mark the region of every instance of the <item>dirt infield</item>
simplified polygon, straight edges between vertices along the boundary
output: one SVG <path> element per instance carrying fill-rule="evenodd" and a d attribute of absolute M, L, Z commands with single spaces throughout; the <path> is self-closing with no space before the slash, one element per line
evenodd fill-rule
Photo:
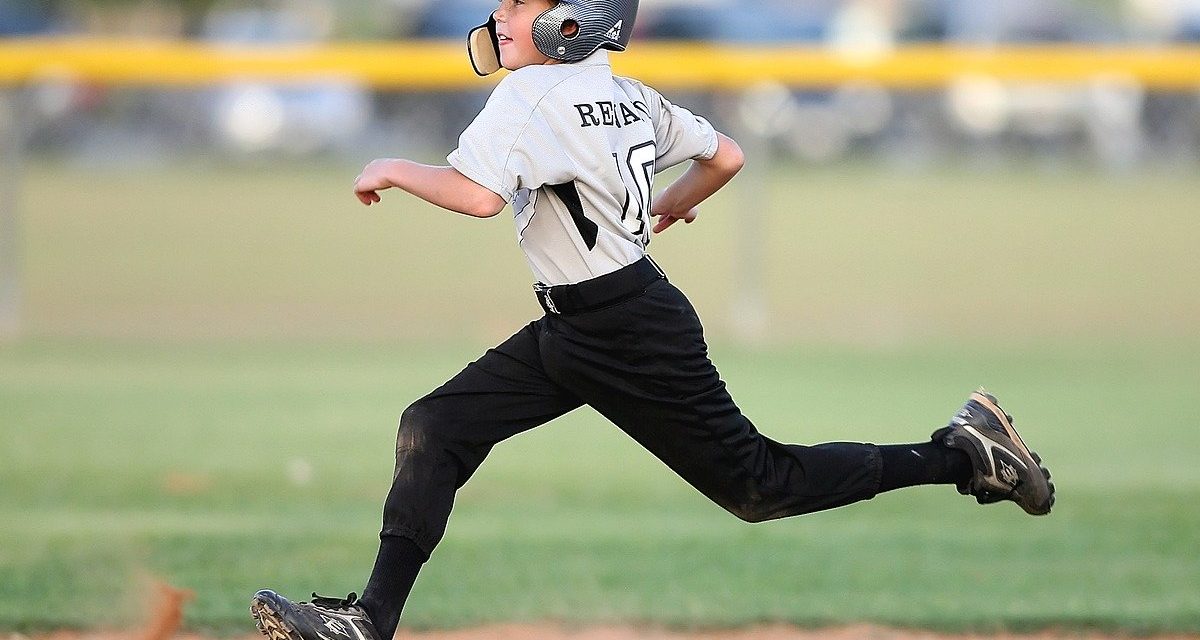
<path fill-rule="evenodd" d="M 524 624 L 502 624 L 444 631 L 415 631 L 400 629 L 393 640 L 1128 640 L 1134 636 L 1091 632 L 1051 630 L 1030 634 L 948 634 L 917 630 L 889 628 L 871 625 L 854 625 L 814 629 L 806 629 L 783 624 L 754 626 L 741 629 L 684 631 L 644 626 L 626 626 L 614 625 L 582 627 L 551 623 L 528 623 Z M 21 634 L 0 634 L 0 640 L 262 640 L 262 635 L 251 633 L 223 639 L 180 631 L 184 607 L 195 597 L 191 591 L 156 582 L 154 586 L 146 622 L 141 629 L 124 632 L 114 631 L 63 631 L 26 636 Z M 1200 635 L 1174 634 L 1153 636 L 1138 636 L 1137 640 L 1200 640 Z"/>
<path fill-rule="evenodd" d="M 945 634 L 914 630 L 905 630 L 863 625 L 818 629 L 802 629 L 785 625 L 758 626 L 734 630 L 683 631 L 629 626 L 604 626 L 577 628 L 554 624 L 506 624 L 447 631 L 415 632 L 400 630 L 395 640 L 1127 640 L 1130 636 L 1071 631 L 1045 631 L 1034 634 Z M 6 640 L 146 640 L 148 634 L 144 630 L 125 633 L 115 632 L 58 632 L 28 636 L 9 634 Z M 1200 635 L 1179 634 L 1137 638 L 1139 640 L 1200 640 Z M 218 640 L 211 637 L 188 633 L 173 635 L 172 640 Z M 262 640 L 259 634 L 247 634 L 224 640 Z"/>
<path fill-rule="evenodd" d="M 535 640 L 1067 640 L 1112 640 L 1113 636 L 1089 633 L 1054 632 L 1020 635 L 952 635 L 913 630 L 903 630 L 867 625 L 858 625 L 818 629 L 802 629 L 787 625 L 773 625 L 749 627 L 744 629 L 697 631 L 690 632 L 659 629 L 614 626 L 576 629 L 551 625 L 501 625 L 467 630 L 421 634 L 397 634 L 397 640 Z M 1198 640 L 1195 636 L 1162 636 L 1156 640 Z"/>

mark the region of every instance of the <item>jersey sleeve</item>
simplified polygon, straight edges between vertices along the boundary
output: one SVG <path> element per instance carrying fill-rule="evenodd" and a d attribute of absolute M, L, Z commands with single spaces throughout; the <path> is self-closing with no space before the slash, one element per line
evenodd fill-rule
<path fill-rule="evenodd" d="M 644 94 L 647 98 L 655 130 L 657 158 L 655 164 L 655 171 L 659 172 L 690 159 L 708 160 L 715 155 L 718 145 L 716 130 L 705 118 L 694 114 L 686 108 L 673 104 L 656 91 L 648 87 L 644 87 Z"/>
<path fill-rule="evenodd" d="M 544 185 L 566 182 L 571 179 L 568 175 L 571 164 L 557 138 L 557 134 L 537 107 L 539 95 L 521 89 L 519 74 L 514 73 L 507 76 L 496 88 L 483 109 L 461 135 L 458 147 L 447 156 L 448 163 L 467 177 L 510 202 L 517 191 L 523 188 L 535 189 Z"/>

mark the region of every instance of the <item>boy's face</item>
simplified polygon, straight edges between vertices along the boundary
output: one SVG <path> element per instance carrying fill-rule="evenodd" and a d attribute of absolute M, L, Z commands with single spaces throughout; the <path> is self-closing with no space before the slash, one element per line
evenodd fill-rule
<path fill-rule="evenodd" d="M 493 14 L 497 23 L 496 27 L 499 43 L 501 65 L 508 70 L 515 70 L 526 66 L 538 64 L 553 64 L 558 61 L 543 55 L 535 46 L 532 39 L 532 26 L 535 19 L 541 14 L 554 6 L 554 0 L 500 0 L 499 6 Z"/>

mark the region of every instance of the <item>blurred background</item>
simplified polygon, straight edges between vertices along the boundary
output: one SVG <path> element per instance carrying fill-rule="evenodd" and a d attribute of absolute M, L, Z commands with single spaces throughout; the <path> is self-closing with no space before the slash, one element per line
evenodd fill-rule
<path fill-rule="evenodd" d="M 654 237 L 650 251 L 699 308 L 716 362 L 743 410 L 777 441 L 924 440 L 981 383 L 995 391 L 1054 473 L 1061 497 L 1052 517 L 1031 521 L 1009 504 L 982 509 L 943 486 L 906 491 L 863 506 L 750 528 L 719 512 L 595 414 L 581 410 L 499 447 L 459 497 L 448 535 L 415 590 L 403 628 L 440 628 L 510 620 L 641 623 L 710 628 L 779 621 L 814 626 L 862 621 L 946 630 L 1039 629 L 1200 632 L 1200 476 L 1194 408 L 1200 376 L 1200 0 L 643 0 L 631 51 L 613 56 L 614 72 L 637 76 L 739 140 L 749 159 L 740 177 L 705 204 L 700 222 Z M 487 0 L 108 0 L 0 0 L 0 632 L 142 625 L 144 585 L 157 579 L 193 591 L 184 626 L 224 634 L 250 632 L 245 606 L 254 589 L 270 586 L 292 596 L 358 590 L 373 561 L 380 506 L 390 478 L 395 422 L 403 408 L 540 313 L 507 212 L 486 222 L 448 215 L 395 191 L 368 210 L 352 198 L 351 183 L 365 162 L 388 155 L 441 163 L 498 80 L 472 74 L 461 39 L 494 8 Z M 964 606 L 962 593 L 985 594 L 992 607 Z M 681 168 L 658 176 L 660 190 Z"/>
<path fill-rule="evenodd" d="M 290 1 L 286 2 L 0 0 L 0 36 L 9 42 L 126 43 L 108 72 L 91 75 L 33 49 L 31 71 L 13 76 L 3 94 L 7 236 L 2 315 L 27 334 L 279 335 L 291 328 L 306 336 L 455 338 L 487 315 L 506 328 L 529 311 L 499 301 L 515 299 L 515 287 L 464 313 L 439 314 L 433 307 L 397 322 L 368 320 L 356 310 L 384 302 L 375 291 L 388 279 L 365 276 L 357 293 L 328 298 L 320 323 L 303 306 L 298 274 L 269 276 L 258 291 L 182 291 L 202 273 L 186 268 L 173 292 L 131 287 L 115 298 L 39 288 L 38 250 L 16 257 L 21 247 L 38 240 L 36 222 L 21 242 L 17 217 L 38 214 L 37 167 L 130 175 L 173 168 L 177 177 L 199 169 L 284 176 L 283 163 L 306 166 L 320 176 L 347 182 L 368 159 L 389 155 L 440 162 L 486 98 L 495 79 L 477 80 L 457 58 L 462 34 L 489 15 L 489 0 Z M 689 46 L 685 66 L 702 67 L 707 46 L 752 50 L 769 63 L 772 51 L 809 51 L 843 63 L 841 70 L 823 74 L 820 60 L 782 79 L 736 82 L 736 63 L 718 60 L 722 83 L 693 68 L 673 82 L 673 68 L 645 56 L 633 70 L 652 70 L 668 97 L 704 115 L 752 151 L 734 203 L 741 223 L 728 232 L 729 263 L 707 262 L 715 282 L 695 294 L 721 307 L 710 328 L 750 340 L 842 338 L 845 308 L 797 324 L 786 292 L 771 291 L 779 229 L 761 220 L 784 208 L 818 221 L 825 215 L 775 188 L 799 188 L 806 198 L 838 195 L 801 185 L 804 179 L 849 168 L 879 167 L 873 176 L 965 170 L 986 184 L 1019 183 L 1023 176 L 990 180 L 991 171 L 1086 172 L 1100 180 L 1134 174 L 1191 178 L 1200 162 L 1200 91 L 1195 80 L 1200 32 L 1200 3 L 1195 0 L 826 0 L 756 2 L 752 12 L 733 2 L 645 0 L 634 37 L 646 51 L 652 44 Z M 353 52 L 337 71 L 284 70 L 240 74 L 236 65 L 189 76 L 189 62 L 171 63 L 134 81 L 111 80 L 157 55 L 138 44 L 198 43 L 211 59 L 226 51 L 322 52 L 321 47 L 399 43 L 439 51 L 451 58 L 421 83 L 414 82 L 406 48 Z M 1073 311 L 1071 285 L 1062 284 L 1057 314 L 1092 316 L 1010 324 L 1013 334 L 1073 334 L 1109 300 L 1093 300 L 1089 309 Z M 936 336 L 946 309 L 877 311 L 899 317 L 861 322 L 892 325 L 897 338 Z M 1197 311 L 1194 296 L 1171 290 L 1142 310 L 1171 306 L 1162 323 Z M 999 65 L 1004 75 L 953 65 L 1012 51 L 1036 54 Z M 198 200 L 178 191 L 156 201 L 160 209 Z M 147 322 L 144 315 L 155 311 L 200 322 Z M 886 67 L 899 54 L 892 75 L 855 72 L 858 65 Z M 440 281 L 469 305 L 477 292 Z M 356 61 L 373 62 L 376 75 L 352 73 Z M 282 185 L 271 206 L 289 205 L 290 187 Z M 398 288 L 387 304 L 398 305 L 417 292 Z M 388 204 L 404 209 L 421 206 L 398 198 Z M 1121 55 L 1138 59 L 1135 66 L 1120 64 Z M 261 265 L 240 264 L 263 277 Z M 90 193 L 93 206 L 109 201 Z M 783 178 L 768 174 L 786 165 Z M 248 326 L 249 316 L 268 326 Z"/>
<path fill-rule="evenodd" d="M 1118 169 L 1149 163 L 1195 162 L 1199 140 L 1196 90 L 1154 91 L 1131 80 L 1101 75 L 1064 86 L 1009 84 L 970 75 L 934 91 L 901 91 L 852 81 L 828 91 L 791 90 L 772 125 L 772 146 L 785 157 L 826 164 L 850 158 L 904 155 L 907 161 L 1002 153 L 1046 155 Z M 475 92 L 378 91 L 343 79 L 287 90 L 261 83 L 235 83 L 191 91 L 144 90 L 52 83 L 35 88 L 23 126 L 30 150 L 84 155 L 117 146 L 129 160 L 217 153 L 235 160 L 264 152 L 299 157 L 322 153 L 352 153 L 365 148 L 439 152 L 450 145 L 486 95 L 485 83 Z M 1200 3 L 1193 0 L 824 0 L 757 2 L 751 12 L 739 4 L 706 0 L 644 0 L 636 29 L 636 41 L 703 41 L 743 45 L 804 46 L 872 54 L 922 42 L 986 46 L 1077 43 L 1096 48 L 1124 45 L 1157 47 L 1200 42 Z M 67 35 L 196 40 L 223 44 L 279 45 L 338 41 L 455 40 L 487 16 L 494 3 L 484 0 L 369 0 L 264 2 L 93 0 L 4 0 L 0 5 L 0 37 Z M 727 128 L 738 128 L 728 112 L 711 104 L 726 97 L 700 91 L 680 97 Z"/>

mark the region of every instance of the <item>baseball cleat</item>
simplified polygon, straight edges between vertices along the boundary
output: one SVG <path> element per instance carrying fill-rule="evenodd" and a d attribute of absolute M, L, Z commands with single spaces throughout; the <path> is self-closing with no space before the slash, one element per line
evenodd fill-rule
<path fill-rule="evenodd" d="M 250 611 L 260 632 L 269 640 L 380 640 L 378 633 L 353 592 L 344 599 L 322 597 L 314 593 L 312 602 L 292 602 L 271 590 L 260 590 L 253 596 Z"/>
<path fill-rule="evenodd" d="M 959 493 L 975 496 L 981 505 L 1010 499 L 1031 515 L 1043 515 L 1049 513 L 1054 503 L 1054 486 L 1050 479 L 1050 473 L 1042 464 L 1039 456 L 1029 450 L 1012 425 L 1012 418 L 998 404 L 995 397 L 981 388 L 972 394 L 967 402 L 951 420 L 949 425 L 931 434 L 934 441 L 965 452 L 971 460 L 974 472 L 971 479 L 958 485 Z"/>

